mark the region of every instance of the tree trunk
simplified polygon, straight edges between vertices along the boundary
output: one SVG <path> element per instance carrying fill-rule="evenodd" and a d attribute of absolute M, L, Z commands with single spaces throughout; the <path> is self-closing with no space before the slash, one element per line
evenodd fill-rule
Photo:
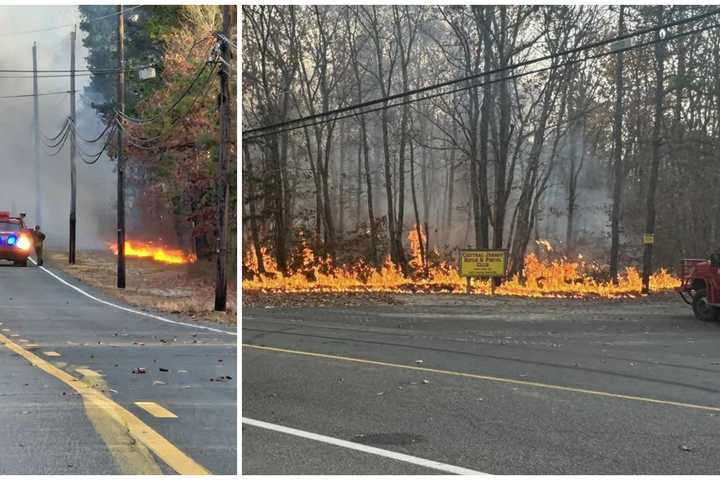
<path fill-rule="evenodd" d="M 254 176 L 253 168 L 249 150 L 249 144 L 243 141 L 244 161 L 246 169 L 248 192 L 248 204 L 251 235 L 252 241 L 258 267 L 258 274 L 265 274 L 264 263 L 261 249 L 261 245 L 258 225 L 257 220 L 257 214 L 255 200 L 256 193 L 255 188 L 256 180 Z"/>
<path fill-rule="evenodd" d="M 655 229 L 656 214 L 655 210 L 656 204 L 656 190 L 659 172 L 662 120 L 663 116 L 664 82 L 665 43 L 659 40 L 659 35 L 656 34 L 655 54 L 656 64 L 655 109 L 654 122 L 652 138 L 652 161 L 647 196 L 647 211 L 645 233 L 649 235 L 654 235 Z M 642 282 L 642 293 L 649 294 L 649 282 L 652 269 L 652 263 L 653 243 L 644 242 Z M 658 9 L 658 24 L 662 24 L 662 5 Z"/>
<path fill-rule="evenodd" d="M 341 122 L 340 127 L 340 137 L 339 141 L 340 147 L 340 151 L 338 179 L 338 189 L 337 193 L 338 201 L 338 226 L 337 235 L 339 240 L 342 240 L 344 234 L 345 226 L 344 224 L 345 220 L 344 216 L 345 212 L 345 197 L 344 193 L 345 187 L 345 177 L 346 149 L 345 144 L 347 140 L 345 122 Z"/>
<path fill-rule="evenodd" d="M 444 243 L 447 245 L 450 241 L 453 224 L 454 198 L 455 170 L 455 165 L 456 149 L 452 148 L 450 155 L 450 163 L 448 183 L 448 191 L 446 225 L 446 230 L 444 239 Z M 455 133 L 455 127 L 453 124 L 453 136 Z"/>
<path fill-rule="evenodd" d="M 623 67 L 624 55 L 620 51 L 617 55 L 617 62 L 615 76 L 615 106 L 613 132 L 614 145 L 613 150 L 614 165 L 613 172 L 613 199 L 611 215 L 611 240 L 610 263 L 610 277 L 617 286 L 618 280 L 619 252 L 619 236 L 623 181 L 625 175 L 622 159 L 622 129 L 623 107 Z M 624 35 L 624 15 L 623 6 L 619 6 L 618 35 Z"/>
<path fill-rule="evenodd" d="M 374 213 L 373 202 L 373 198 L 372 179 L 369 161 L 370 154 L 365 121 L 364 116 L 360 116 L 361 134 L 361 139 L 364 157 L 364 165 L 367 193 L 368 214 L 370 227 L 370 248 L 369 257 L 372 264 L 378 265 L 377 250 L 377 225 Z"/>
<path fill-rule="evenodd" d="M 409 146 L 410 152 L 410 163 L 411 185 L 411 191 L 415 220 L 415 227 L 419 245 L 422 266 L 425 271 L 427 271 L 426 264 L 426 260 L 425 247 L 422 236 L 422 229 L 418 206 L 415 183 L 414 152 L 413 144 L 411 139 Z"/>

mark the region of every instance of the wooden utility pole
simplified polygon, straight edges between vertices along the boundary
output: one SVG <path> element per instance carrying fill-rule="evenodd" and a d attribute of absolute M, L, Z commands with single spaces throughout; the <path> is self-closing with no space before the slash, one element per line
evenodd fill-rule
<path fill-rule="evenodd" d="M 75 81 L 75 55 L 76 35 L 77 31 L 75 27 L 71 34 L 71 65 L 70 88 L 70 118 L 71 124 L 70 137 L 70 165 L 71 187 L 71 195 L 69 225 L 69 253 L 68 258 L 70 264 L 76 264 L 76 203 L 77 185 L 76 166 L 75 162 L 76 152 L 76 134 Z"/>
<path fill-rule="evenodd" d="M 125 288 L 125 210 L 124 181 L 125 165 L 123 153 L 123 138 L 122 129 L 118 125 L 117 132 L 117 248 L 118 253 L 117 268 L 117 288 Z M 117 110 L 119 113 L 115 121 L 122 122 L 122 116 L 124 112 L 125 102 L 125 84 L 124 71 L 125 67 L 124 48 L 124 14 L 123 5 L 118 5 L 118 22 L 117 43 L 118 65 L 117 92 Z"/>
<path fill-rule="evenodd" d="M 622 190 L 624 171 L 622 160 L 622 128 L 624 87 L 623 80 L 624 55 L 621 50 L 617 55 L 617 63 L 615 75 L 615 104 L 613 134 L 614 138 L 613 157 L 614 162 L 613 171 L 613 200 L 611 216 L 611 240 L 610 263 L 610 276 L 613 283 L 617 285 L 618 281 L 619 251 L 619 235 L 621 208 Z M 619 5 L 618 36 L 624 35 L 624 15 L 623 6 Z"/>
<path fill-rule="evenodd" d="M 220 91 L 218 100 L 220 123 L 220 135 L 219 164 L 217 182 L 216 220 L 217 224 L 216 231 L 216 270 L 215 311 L 226 311 L 227 281 L 226 275 L 228 240 L 229 190 L 228 176 L 229 144 L 229 131 L 231 123 L 229 97 L 229 84 L 230 54 L 228 42 L 230 38 L 230 24 L 231 18 L 229 5 L 222 5 L 222 12 L 223 17 L 222 36 L 220 45 L 221 63 L 219 71 L 220 85 Z"/>
<path fill-rule="evenodd" d="M 35 183 L 35 208 L 34 212 L 36 225 L 42 225 L 41 194 L 40 168 L 39 153 L 40 148 L 39 129 L 39 115 L 37 69 L 37 45 L 35 41 L 32 48 L 33 62 L 33 124 L 34 146 L 34 161 Z"/>

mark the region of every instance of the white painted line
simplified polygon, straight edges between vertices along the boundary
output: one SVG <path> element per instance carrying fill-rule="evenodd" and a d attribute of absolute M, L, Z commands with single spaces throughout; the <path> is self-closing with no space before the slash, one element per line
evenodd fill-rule
<path fill-rule="evenodd" d="M 172 320 L 156 315 L 136 310 L 118 305 L 98 298 L 88 293 L 76 286 L 66 281 L 43 266 L 37 266 L 42 270 L 63 284 L 75 290 L 85 296 L 93 300 L 102 304 L 107 305 L 120 310 L 161 321 L 167 323 L 189 327 L 199 329 L 236 336 L 237 336 L 237 332 L 232 332 L 205 326 L 196 325 Z M 34 264 L 37 265 L 35 261 L 31 258 L 28 259 Z"/>
<path fill-rule="evenodd" d="M 242 423 L 253 426 L 321 442 L 328 444 L 363 452 L 380 456 L 437 470 L 453 474 L 474 475 L 486 475 L 486 473 L 422 458 L 352 442 L 331 437 L 266 422 L 252 419 L 246 417 L 242 417 Z"/>

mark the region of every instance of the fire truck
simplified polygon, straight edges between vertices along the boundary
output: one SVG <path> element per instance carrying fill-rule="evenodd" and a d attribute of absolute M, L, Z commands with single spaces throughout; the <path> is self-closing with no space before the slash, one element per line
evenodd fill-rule
<path fill-rule="evenodd" d="M 26 267 L 33 246 L 32 233 L 26 226 L 24 220 L 26 214 L 22 213 L 18 216 L 11 216 L 10 212 L 0 211 L 0 260 L 12 261 L 15 266 L 19 266 Z"/>
<path fill-rule="evenodd" d="M 681 265 L 681 271 L 682 285 L 676 289 L 684 301 L 691 306 L 695 317 L 699 320 L 708 322 L 720 320 L 720 252 L 711 255 L 709 260 L 703 259 L 683 259 Z"/>

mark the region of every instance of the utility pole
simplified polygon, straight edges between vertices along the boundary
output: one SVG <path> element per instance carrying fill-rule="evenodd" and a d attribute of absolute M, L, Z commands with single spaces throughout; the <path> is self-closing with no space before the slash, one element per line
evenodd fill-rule
<path fill-rule="evenodd" d="M 117 269 L 117 288 L 125 288 L 125 207 L 124 184 L 125 163 L 123 153 L 123 140 L 122 129 L 118 125 L 117 132 L 117 243 L 118 258 Z M 124 71 L 125 67 L 124 48 L 124 14 L 123 5 L 118 5 L 118 37 L 117 39 L 118 61 L 117 98 L 117 111 L 120 113 L 115 121 L 122 122 L 122 116 L 125 106 L 125 84 Z"/>
<path fill-rule="evenodd" d="M 647 208 L 645 232 L 643 236 L 643 246 L 644 244 L 642 271 L 642 294 L 650 294 L 650 278 L 652 270 L 652 262 L 656 216 L 656 190 L 658 181 L 661 152 L 664 91 L 664 63 L 666 54 L 665 49 L 665 44 L 662 40 L 661 32 L 657 31 L 655 35 L 655 55 L 656 73 L 654 122 L 652 136 L 652 161 L 647 193 Z M 661 25 L 663 21 L 663 6 L 657 6 L 657 25 Z"/>
<path fill-rule="evenodd" d="M 217 224 L 216 231 L 216 260 L 217 264 L 216 271 L 215 311 L 226 311 L 227 288 L 226 267 L 227 262 L 229 199 L 228 166 L 228 157 L 229 129 L 231 123 L 229 101 L 229 82 L 230 54 L 228 41 L 230 37 L 230 5 L 222 5 L 222 12 L 223 17 L 222 36 L 220 45 L 221 63 L 219 72 L 220 90 L 218 101 L 220 122 L 220 135 L 219 164 L 217 182 L 216 220 Z"/>
<path fill-rule="evenodd" d="M 70 88 L 70 118 L 71 124 L 70 137 L 70 159 L 71 195 L 69 225 L 69 264 L 76 264 L 76 207 L 77 179 L 75 159 L 76 155 L 76 138 L 75 77 L 75 55 L 76 35 L 77 31 L 75 27 L 71 34 L 71 65 Z"/>
<path fill-rule="evenodd" d="M 34 145 L 34 160 L 35 182 L 35 208 L 34 212 L 36 225 L 42 225 L 41 196 L 40 168 L 39 151 L 39 113 L 38 98 L 37 65 L 37 44 L 35 41 L 32 48 L 33 60 L 33 123 Z"/>

